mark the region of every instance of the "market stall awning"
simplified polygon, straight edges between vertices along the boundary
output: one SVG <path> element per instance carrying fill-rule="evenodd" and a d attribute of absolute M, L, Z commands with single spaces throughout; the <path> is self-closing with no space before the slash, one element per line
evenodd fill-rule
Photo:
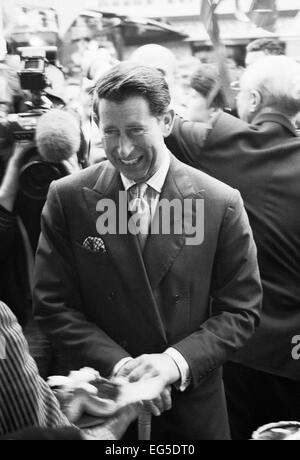
<path fill-rule="evenodd" d="M 74 20 L 67 32 L 68 33 L 73 29 L 73 35 L 88 34 L 89 38 L 94 38 L 97 36 L 105 35 L 115 28 L 119 28 L 122 32 L 123 41 L 125 46 L 142 45 L 148 43 L 157 43 L 180 40 L 188 38 L 188 35 L 165 23 L 160 21 L 145 18 L 125 16 L 99 10 L 82 10 Z"/>
<path fill-rule="evenodd" d="M 94 38 L 104 36 L 111 33 L 117 28 L 121 33 L 124 46 L 139 45 L 147 43 L 159 43 L 184 39 L 188 37 L 186 34 L 179 31 L 164 22 L 150 19 L 125 16 L 99 10 L 85 9 L 78 11 L 74 11 L 70 22 L 62 28 L 59 14 L 55 9 L 35 6 L 26 10 L 19 9 L 16 23 L 11 26 L 8 39 L 14 43 L 16 47 L 29 45 L 34 46 L 51 45 L 55 45 L 59 39 L 70 39 L 83 37 Z"/>

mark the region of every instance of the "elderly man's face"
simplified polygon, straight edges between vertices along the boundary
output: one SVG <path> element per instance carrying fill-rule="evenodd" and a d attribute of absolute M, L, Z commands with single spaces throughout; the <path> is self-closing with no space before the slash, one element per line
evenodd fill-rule
<path fill-rule="evenodd" d="M 159 118 L 151 114 L 148 101 L 141 96 L 131 96 L 124 101 L 118 103 L 105 99 L 101 99 L 99 103 L 99 113 L 100 125 L 103 135 L 103 144 L 108 159 L 119 172 L 124 174 L 127 178 L 136 182 L 143 182 L 150 178 L 159 168 L 162 163 L 163 156 L 167 154 L 163 138 L 169 134 L 172 126 L 173 114 L 169 112 Z"/>

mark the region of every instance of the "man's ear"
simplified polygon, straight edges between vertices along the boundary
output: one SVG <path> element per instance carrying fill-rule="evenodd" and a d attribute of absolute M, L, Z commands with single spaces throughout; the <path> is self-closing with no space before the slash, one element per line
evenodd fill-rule
<path fill-rule="evenodd" d="M 255 90 L 251 90 L 250 95 L 250 106 L 249 108 L 251 113 L 257 112 L 262 102 L 262 97 L 259 91 Z"/>
<path fill-rule="evenodd" d="M 164 137 L 168 137 L 170 134 L 172 130 L 174 124 L 175 116 L 175 112 L 173 109 L 169 109 L 163 116 L 162 119 L 161 124 L 162 122 L 162 132 Z"/>
<path fill-rule="evenodd" d="M 99 116 L 94 112 L 93 112 L 90 117 L 90 121 L 91 123 L 94 122 L 98 127 L 100 123 L 100 121 Z"/>

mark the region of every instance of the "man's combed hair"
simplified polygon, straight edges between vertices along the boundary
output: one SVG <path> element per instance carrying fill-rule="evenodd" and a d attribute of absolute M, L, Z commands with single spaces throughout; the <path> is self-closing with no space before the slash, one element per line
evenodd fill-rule
<path fill-rule="evenodd" d="M 270 55 L 284 55 L 285 53 L 285 44 L 277 39 L 271 38 L 261 38 L 263 39 L 258 39 L 253 41 L 248 44 L 247 48 L 247 52 L 255 52 L 262 51 Z"/>
<path fill-rule="evenodd" d="M 98 105 L 100 99 L 106 99 L 117 103 L 122 102 L 132 96 L 142 96 L 148 101 L 151 114 L 158 117 L 164 114 L 170 105 L 171 99 L 168 85 L 165 79 L 158 70 L 148 67 L 128 62 L 124 62 L 115 66 L 104 74 L 98 81 L 95 87 L 94 94 L 94 101 L 93 108 L 95 116 L 98 117 Z"/>

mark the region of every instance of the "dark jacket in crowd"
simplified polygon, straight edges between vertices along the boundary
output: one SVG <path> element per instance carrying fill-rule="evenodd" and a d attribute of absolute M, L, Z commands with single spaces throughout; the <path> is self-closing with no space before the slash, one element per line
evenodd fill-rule
<path fill-rule="evenodd" d="M 27 271 L 26 260 L 26 255 L 22 239 L 17 222 L 17 216 L 0 206 L 0 297 L 5 303 L 9 305 L 16 316 L 21 325 L 25 324 L 31 312 L 31 301 L 30 290 Z"/>
<path fill-rule="evenodd" d="M 29 200 L 19 193 L 15 208 L 16 212 L 9 212 L 0 205 L 0 299 L 4 301 L 13 311 L 21 325 L 24 326 L 31 315 L 32 309 L 32 301 L 29 283 L 26 254 L 24 243 L 18 222 L 20 216 L 27 232 L 33 254 L 35 253 L 40 233 L 40 216 L 44 202 Z"/>
<path fill-rule="evenodd" d="M 257 246 L 259 263 L 264 291 L 263 310 L 261 324 L 255 336 L 234 356 L 233 361 L 255 369 L 296 380 L 300 380 L 299 362 L 292 359 L 292 338 L 300 333 L 300 150 L 300 139 L 290 121 L 280 113 L 258 115 L 251 125 L 222 112 L 216 120 L 215 124 L 203 146 L 203 125 L 177 119 L 172 135 L 167 140 L 168 147 L 180 160 L 209 174 L 239 190 L 245 203 Z"/>

